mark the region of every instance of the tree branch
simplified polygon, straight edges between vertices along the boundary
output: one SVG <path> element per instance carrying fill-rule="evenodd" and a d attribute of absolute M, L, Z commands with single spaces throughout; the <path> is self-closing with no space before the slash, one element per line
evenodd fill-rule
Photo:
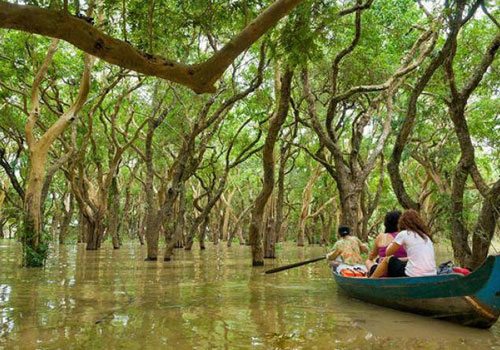
<path fill-rule="evenodd" d="M 57 11 L 26 5 L 19 5 L 0 1 L 0 28 L 14 29 L 61 39 L 70 43 L 82 50 L 115 65 L 182 84 L 198 93 L 215 92 L 214 84 L 234 60 L 280 20 L 304 0 L 278 0 L 274 2 L 222 48 L 206 61 L 200 64 L 188 65 L 165 58 L 141 52 L 134 48 L 130 44 L 107 35 L 86 21 L 71 15 L 64 11 Z"/>

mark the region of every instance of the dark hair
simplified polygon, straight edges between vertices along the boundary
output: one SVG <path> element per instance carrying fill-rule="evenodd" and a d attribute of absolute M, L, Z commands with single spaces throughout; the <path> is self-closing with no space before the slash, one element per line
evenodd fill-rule
<path fill-rule="evenodd" d="M 412 231 L 416 233 L 425 240 L 428 238 L 433 242 L 432 235 L 427 226 L 423 220 L 420 216 L 417 211 L 411 209 L 404 212 L 401 216 L 399 220 L 398 227 L 400 231 L 405 230 Z"/>
<path fill-rule="evenodd" d="M 338 232 L 341 237 L 344 237 L 350 234 L 350 228 L 348 226 L 342 225 L 338 227 Z"/>
<path fill-rule="evenodd" d="M 397 210 L 395 210 L 387 213 L 384 220 L 385 232 L 386 233 L 393 233 L 398 231 L 398 222 L 401 215 L 401 211 Z"/>

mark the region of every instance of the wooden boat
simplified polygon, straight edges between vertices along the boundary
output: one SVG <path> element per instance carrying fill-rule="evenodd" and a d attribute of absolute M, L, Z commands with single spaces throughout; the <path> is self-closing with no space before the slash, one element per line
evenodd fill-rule
<path fill-rule="evenodd" d="M 500 256 L 490 256 L 482 266 L 467 276 L 459 274 L 452 274 L 422 277 L 386 278 L 374 279 L 364 278 L 344 277 L 336 273 L 332 267 L 334 278 L 342 291 L 355 298 L 371 303 L 404 311 L 412 312 L 458 323 L 462 325 L 481 328 L 489 328 L 496 322 L 500 314 Z"/>

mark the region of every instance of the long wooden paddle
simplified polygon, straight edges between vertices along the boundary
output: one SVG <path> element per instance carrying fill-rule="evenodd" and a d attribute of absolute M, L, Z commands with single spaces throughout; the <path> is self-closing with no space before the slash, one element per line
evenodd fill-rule
<path fill-rule="evenodd" d="M 279 272 L 285 270 L 297 267 L 322 260 L 326 259 L 326 256 L 322 256 L 317 258 L 292 264 L 279 267 L 275 268 L 265 271 L 266 274 L 270 274 Z"/>

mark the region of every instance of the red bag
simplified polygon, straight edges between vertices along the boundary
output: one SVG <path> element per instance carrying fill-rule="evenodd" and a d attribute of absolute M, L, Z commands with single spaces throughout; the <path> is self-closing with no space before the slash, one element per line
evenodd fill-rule
<path fill-rule="evenodd" d="M 345 268 L 341 270 L 341 275 L 345 277 L 354 277 L 356 276 L 354 271 L 350 269 Z"/>
<path fill-rule="evenodd" d="M 466 276 L 470 274 L 470 270 L 466 269 L 467 268 L 453 267 L 452 269 L 454 273 L 464 274 L 462 275 Z"/>
<path fill-rule="evenodd" d="M 345 277 L 365 277 L 366 275 L 366 273 L 358 269 L 354 268 L 353 269 L 349 268 L 345 268 L 341 270 L 340 274 Z"/>

